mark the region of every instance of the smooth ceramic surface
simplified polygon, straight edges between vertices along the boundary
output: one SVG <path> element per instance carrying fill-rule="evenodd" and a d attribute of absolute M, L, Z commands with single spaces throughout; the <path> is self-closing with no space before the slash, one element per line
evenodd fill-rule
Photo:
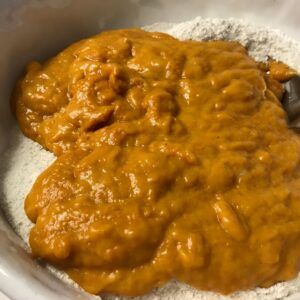
<path fill-rule="evenodd" d="M 70 43 L 79 39 L 109 28 L 142 26 L 156 22 L 178 22 L 198 16 L 227 18 L 232 17 L 245 19 L 254 23 L 262 24 L 277 28 L 296 39 L 300 40 L 299 24 L 300 1 L 296 0 L 208 0 L 179 1 L 173 0 L 50 0 L 0 0 L 0 38 L 1 44 L 0 63 L 0 153 L 4 151 L 9 137 L 8 132 L 14 121 L 10 113 L 9 100 L 11 90 L 16 79 L 22 71 L 26 62 L 32 59 L 43 59 L 52 55 Z M 23 243 L 14 233 L 0 213 L 0 290 L 12 300 L 35 300 L 98 299 L 61 282 L 32 260 L 23 248 Z M 300 300 L 300 294 L 287 298 L 291 300 Z"/>

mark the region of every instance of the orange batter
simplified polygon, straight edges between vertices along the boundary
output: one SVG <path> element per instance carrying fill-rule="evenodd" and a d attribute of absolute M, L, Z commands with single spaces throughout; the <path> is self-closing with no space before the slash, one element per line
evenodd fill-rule
<path fill-rule="evenodd" d="M 299 271 L 300 255 L 300 138 L 287 127 L 286 117 L 279 100 L 284 89 L 276 79 L 286 78 L 288 70 L 272 67 L 269 74 L 247 55 L 246 51 L 239 43 L 220 41 L 201 42 L 179 41 L 162 33 L 148 33 L 141 30 L 119 30 L 107 32 L 76 43 L 42 65 L 36 62 L 29 64 L 25 76 L 18 83 L 13 99 L 16 116 L 25 135 L 38 142 L 58 156 L 57 160 L 39 176 L 25 202 L 26 213 L 35 224 L 30 235 L 30 243 L 34 256 L 43 258 L 64 270 L 83 288 L 92 293 L 108 292 L 126 295 L 142 295 L 174 277 L 197 288 L 225 293 L 261 286 L 270 286 L 276 282 L 293 278 Z"/>

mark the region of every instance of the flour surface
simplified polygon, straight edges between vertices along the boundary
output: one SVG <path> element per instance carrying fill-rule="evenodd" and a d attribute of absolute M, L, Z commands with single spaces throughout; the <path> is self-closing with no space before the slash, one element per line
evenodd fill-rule
<path fill-rule="evenodd" d="M 283 61 L 300 72 L 300 43 L 286 36 L 279 31 L 262 26 L 257 26 L 240 20 L 232 19 L 225 20 L 219 19 L 203 19 L 199 17 L 193 20 L 181 23 L 158 23 L 143 28 L 150 31 L 158 31 L 168 33 L 182 40 L 188 39 L 199 40 L 215 40 L 219 39 L 240 41 L 248 50 L 250 55 L 260 61 L 264 61 L 269 57 Z M 6 151 L 0 158 L 0 192 L 1 206 L 5 212 L 11 225 L 18 235 L 28 244 L 28 235 L 32 225 L 25 215 L 23 207 L 25 197 L 36 178 L 55 158 L 52 154 L 45 150 L 38 144 L 24 137 L 16 126 L 12 129 L 10 142 Z M 184 284 L 173 281 L 148 295 L 134 298 L 136 300 L 225 300 L 233 299 L 238 300 L 275 300 L 283 299 L 300 291 L 300 276 L 292 281 L 277 284 L 267 289 L 257 288 L 250 291 L 239 292 L 228 296 L 223 296 L 215 293 L 199 291 Z M 47 267 L 65 282 L 71 282 L 67 275 L 62 272 L 56 270 L 52 267 Z M 113 300 L 125 300 L 127 297 L 103 296 L 102 299 Z"/>

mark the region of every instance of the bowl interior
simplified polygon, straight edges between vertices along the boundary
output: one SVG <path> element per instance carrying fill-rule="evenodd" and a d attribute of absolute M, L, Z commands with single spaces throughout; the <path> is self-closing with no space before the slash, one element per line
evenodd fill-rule
<path fill-rule="evenodd" d="M 254 23 L 272 26 L 299 40 L 300 38 L 298 13 L 300 9 L 300 2 L 296 0 L 287 0 L 283 1 L 273 0 L 226 0 L 194 0 L 190 1 L 162 0 L 88 0 L 84 1 L 76 0 L 44 0 L 40 1 L 32 0 L 0 0 L 0 37 L 1 42 L 0 63 L 0 153 L 4 152 L 10 137 L 10 128 L 14 125 L 15 121 L 10 111 L 9 99 L 15 82 L 22 72 L 27 62 L 31 60 L 43 60 L 56 53 L 69 44 L 77 40 L 99 32 L 104 29 L 126 27 L 137 27 L 158 22 L 178 22 L 191 19 L 197 16 L 228 18 L 232 17 L 245 19 Z M 34 262 L 23 248 L 23 243 L 12 230 L 1 212 L 0 217 L 0 289 L 13 300 L 36 299 L 91 299 L 95 297 L 65 285 Z"/>

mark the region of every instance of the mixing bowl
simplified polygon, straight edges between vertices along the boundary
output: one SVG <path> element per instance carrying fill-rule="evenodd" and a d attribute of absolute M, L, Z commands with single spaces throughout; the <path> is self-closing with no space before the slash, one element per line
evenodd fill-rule
<path fill-rule="evenodd" d="M 191 19 L 197 16 L 227 18 L 231 17 L 244 19 L 253 23 L 271 26 L 280 30 L 295 39 L 300 40 L 299 24 L 300 2 L 296 0 L 227 0 L 194 0 L 190 1 L 170 0 L 59 0 L 0 0 L 0 39 L 1 43 L 0 64 L 0 154 L 4 152 L 10 137 L 9 130 L 15 122 L 10 112 L 9 98 L 14 83 L 28 61 L 33 59 L 42 60 L 54 54 L 69 44 L 79 39 L 109 28 L 136 27 L 159 22 L 178 22 Z M 63 283 L 47 271 L 40 265 L 31 259 L 30 255 L 24 250 L 22 241 L 13 231 L 1 212 L 0 222 L 0 290 L 12 300 L 69 299 L 100 299 Z M 300 299 L 300 294 L 289 297 L 289 299 Z"/>

